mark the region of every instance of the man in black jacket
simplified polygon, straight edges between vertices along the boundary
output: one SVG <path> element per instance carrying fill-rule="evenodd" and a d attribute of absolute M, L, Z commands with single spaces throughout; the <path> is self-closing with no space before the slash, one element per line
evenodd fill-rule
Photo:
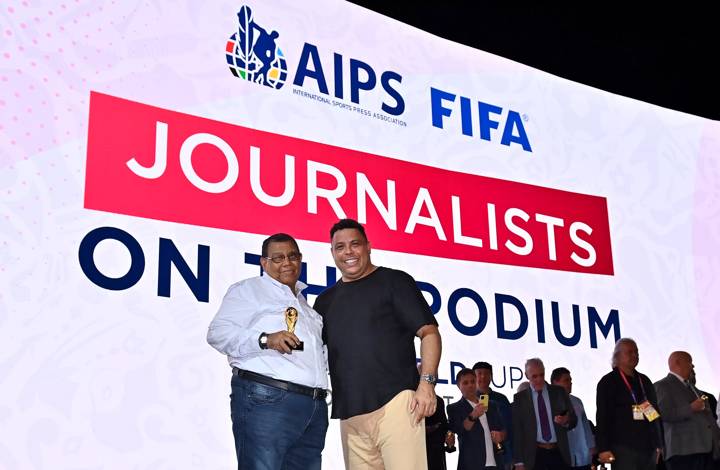
<path fill-rule="evenodd" d="M 597 385 L 596 404 L 596 445 L 600 462 L 611 463 L 613 470 L 654 470 L 657 463 L 662 446 L 657 400 L 654 386 L 648 377 L 635 370 L 639 361 L 637 344 L 631 338 L 621 338 L 616 344 L 612 360 L 613 370 L 602 378 Z"/>
<path fill-rule="evenodd" d="M 490 388 L 493 376 L 493 372 L 492 365 L 486 362 L 478 362 L 473 366 L 473 370 L 476 376 L 478 396 L 485 394 L 489 394 L 489 401 L 496 404 L 501 414 L 507 435 L 504 445 L 505 449 L 504 455 L 499 458 L 498 467 L 508 470 L 512 468 L 513 461 L 512 450 L 512 418 L 511 405 L 506 396 Z"/>
<path fill-rule="evenodd" d="M 454 434 L 449 431 L 448 421 L 445 409 L 445 403 L 442 397 L 436 395 L 437 406 L 434 414 L 425 418 L 425 432 L 427 463 L 428 470 L 446 470 L 447 466 L 445 457 L 446 449 L 445 445 L 454 446 Z M 422 374 L 422 366 L 418 362 L 418 372 Z"/>
<path fill-rule="evenodd" d="M 495 469 L 499 468 L 496 462 L 501 458 L 494 453 L 496 443 L 502 442 L 505 438 L 505 434 L 501 416 L 495 404 L 488 401 L 487 404 L 480 403 L 476 395 L 476 380 L 474 372 L 470 369 L 465 368 L 457 373 L 456 382 L 462 394 L 460 400 L 447 406 L 450 430 L 458 434 L 459 448 L 458 470 L 472 470 Z"/>

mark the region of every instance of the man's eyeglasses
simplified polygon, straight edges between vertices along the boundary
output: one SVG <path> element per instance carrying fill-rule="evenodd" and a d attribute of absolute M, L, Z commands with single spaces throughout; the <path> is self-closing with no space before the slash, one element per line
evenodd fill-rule
<path fill-rule="evenodd" d="M 300 261 L 302 257 L 302 253 L 291 253 L 287 256 L 283 254 L 279 255 L 275 255 L 271 257 L 264 257 L 264 258 L 272 261 L 273 263 L 278 264 L 284 263 L 286 259 L 291 262 L 295 262 Z"/>

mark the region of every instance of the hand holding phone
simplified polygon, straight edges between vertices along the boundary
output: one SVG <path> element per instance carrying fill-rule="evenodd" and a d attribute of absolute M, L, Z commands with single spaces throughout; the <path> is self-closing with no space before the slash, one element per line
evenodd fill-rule
<path fill-rule="evenodd" d="M 489 404 L 489 395 L 487 394 L 482 394 L 477 398 L 479 399 L 479 403 L 485 407 L 486 408 L 488 408 Z"/>

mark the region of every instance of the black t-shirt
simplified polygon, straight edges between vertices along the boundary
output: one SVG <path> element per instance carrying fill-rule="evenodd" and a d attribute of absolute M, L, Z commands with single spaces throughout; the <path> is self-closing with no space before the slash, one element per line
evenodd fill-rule
<path fill-rule="evenodd" d="M 416 366 L 414 342 L 415 333 L 423 326 L 437 323 L 428 304 L 411 276 L 401 271 L 378 267 L 373 273 L 355 281 L 345 283 L 341 280 L 318 296 L 314 308 L 324 318 L 323 338 L 328 347 L 333 402 L 332 417 L 344 419 L 374 411 L 386 404 L 400 391 L 417 388 L 419 378 Z"/>

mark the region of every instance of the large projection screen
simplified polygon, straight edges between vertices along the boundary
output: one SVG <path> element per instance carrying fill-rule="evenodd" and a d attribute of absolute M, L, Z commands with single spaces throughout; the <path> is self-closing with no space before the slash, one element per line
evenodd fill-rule
<path fill-rule="evenodd" d="M 453 378 L 458 369 L 484 359 L 495 366 L 494 388 L 513 399 L 526 358 L 541 357 L 549 371 L 563 365 L 573 372 L 574 388 L 594 420 L 596 383 L 607 371 L 615 339 L 633 337 L 642 355 L 638 369 L 655 381 L 665 376 L 667 355 L 675 349 L 693 354 L 700 388 L 716 394 L 720 387 L 719 345 L 720 124 L 600 91 L 429 34 L 354 5 L 336 1 L 140 2 L 69 0 L 64 2 L 8 2 L 0 12 L 0 140 L 2 176 L 0 275 L 0 468 L 183 468 L 228 469 L 236 467 L 229 414 L 230 372 L 226 359 L 205 343 L 207 327 L 231 283 L 259 274 L 260 243 L 269 234 L 283 231 L 297 236 L 303 253 L 309 301 L 338 278 L 329 249 L 328 229 L 339 217 L 353 217 L 366 224 L 375 264 L 405 270 L 416 279 L 436 315 L 444 342 L 437 393 L 452 402 L 460 397 Z M 324 452 L 324 469 L 343 468 L 338 423 L 332 420 Z"/>

